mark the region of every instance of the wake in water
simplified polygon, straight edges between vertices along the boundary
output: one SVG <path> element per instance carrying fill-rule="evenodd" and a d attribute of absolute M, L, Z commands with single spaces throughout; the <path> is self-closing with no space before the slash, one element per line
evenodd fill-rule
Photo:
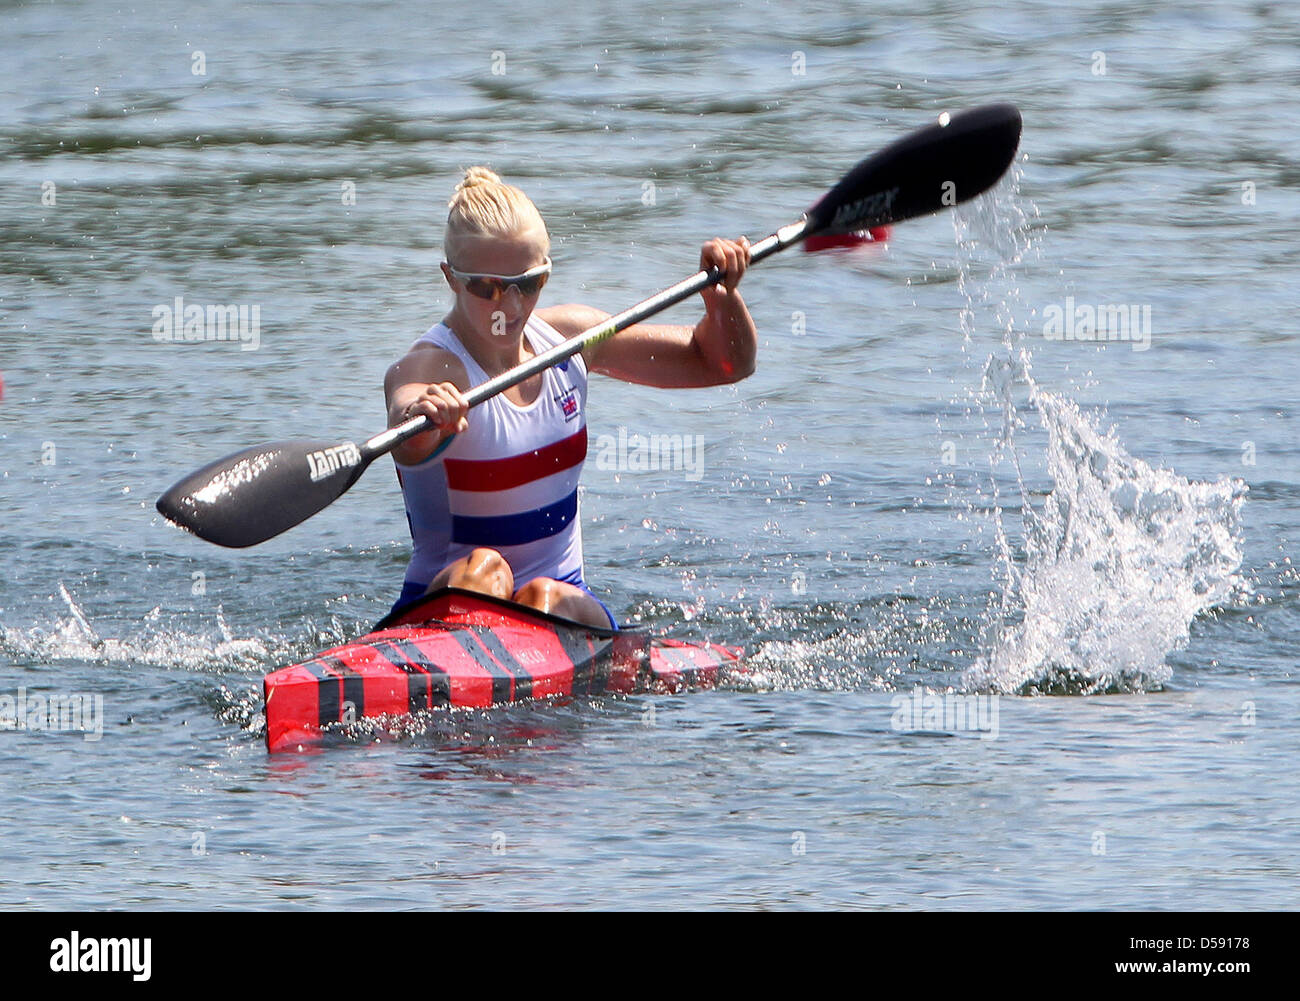
<path fill-rule="evenodd" d="M 1247 489 L 1242 480 L 1193 481 L 1130 456 L 1118 438 L 1068 399 L 1039 387 L 1031 373 L 1031 352 L 1017 320 L 1029 314 L 1021 302 L 1015 270 L 1034 249 L 1029 216 L 1017 198 L 1019 169 L 1011 181 L 955 217 L 962 260 L 960 285 L 968 303 L 961 319 L 967 356 L 974 355 L 980 313 L 992 313 L 1002 344 L 982 361 L 983 378 L 971 401 L 993 440 L 989 458 L 998 585 L 990 612 L 984 653 L 965 671 L 964 684 L 969 689 L 1028 694 L 1076 694 L 1139 691 L 1162 687 L 1173 675 L 1165 657 L 1187 643 L 1195 617 L 1227 600 L 1240 583 L 1237 573 L 1243 557 L 1242 509 Z M 1046 470 L 1053 486 L 1037 505 L 1022 473 L 1018 436 L 1025 428 L 1021 407 L 1035 411 L 1046 435 Z M 1011 465 L 1022 511 L 1021 548 L 1012 543 L 996 477 L 1004 462 Z M 988 247 L 996 259 L 984 274 L 976 258 Z"/>
<path fill-rule="evenodd" d="M 174 623 L 165 621 L 159 607 L 147 613 L 133 634 L 125 637 L 101 636 L 82 607 L 61 581 L 59 593 L 70 613 L 68 618 L 56 620 L 50 627 L 36 626 L 24 629 L 0 627 L 0 654 L 9 660 L 45 663 L 68 661 L 100 663 L 137 663 L 189 670 L 200 670 L 212 666 L 252 666 L 265 664 L 275 653 L 260 639 L 238 639 L 232 635 L 220 609 L 216 610 L 216 633 L 194 634 L 179 630 Z"/>

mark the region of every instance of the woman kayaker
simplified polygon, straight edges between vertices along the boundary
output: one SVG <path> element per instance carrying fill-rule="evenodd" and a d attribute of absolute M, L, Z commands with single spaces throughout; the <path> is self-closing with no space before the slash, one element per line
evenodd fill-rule
<path fill-rule="evenodd" d="M 656 387 L 702 387 L 735 382 L 753 373 L 757 343 L 756 328 L 737 287 L 749 262 L 749 241 L 711 240 L 702 247 L 699 267 L 724 269 L 726 280 L 701 292 L 706 314 L 694 327 L 636 324 L 486 401 L 469 417 L 464 392 L 608 318 L 609 314 L 580 304 L 535 308 L 551 270 L 549 234 L 539 212 L 527 196 L 483 166 L 467 169 L 450 203 L 441 269 L 455 298 L 451 311 L 390 368 L 384 380 L 390 427 L 424 413 L 436 426 L 393 450 L 415 548 L 398 605 L 439 587 L 454 586 L 505 597 L 567 618 L 599 626 L 615 624 L 609 610 L 590 592 L 584 579 L 577 488 L 587 450 L 586 409 L 588 371 Z"/>

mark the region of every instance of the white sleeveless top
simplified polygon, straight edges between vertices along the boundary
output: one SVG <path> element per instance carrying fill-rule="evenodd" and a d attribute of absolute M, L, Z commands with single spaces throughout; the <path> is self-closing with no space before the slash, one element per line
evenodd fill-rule
<path fill-rule="evenodd" d="M 453 437 L 444 449 L 417 465 L 396 464 L 415 550 L 406 573 L 406 584 L 426 586 L 443 568 L 481 546 L 498 550 L 510 565 L 518 588 L 535 577 L 551 577 L 584 587 L 578 485 L 588 446 L 585 419 L 588 379 L 585 364 L 580 354 L 545 370 L 540 395 L 530 406 L 518 406 L 500 394 L 469 411 L 467 431 Z M 460 358 L 474 387 L 489 379 L 451 329 L 440 322 L 412 345 L 431 344 Z M 523 333 L 534 352 L 539 354 L 566 339 L 558 331 L 533 315 L 528 319 Z"/>

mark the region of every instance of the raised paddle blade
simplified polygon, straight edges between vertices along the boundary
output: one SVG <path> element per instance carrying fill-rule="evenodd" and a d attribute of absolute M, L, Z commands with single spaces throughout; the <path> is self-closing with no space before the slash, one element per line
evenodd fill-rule
<path fill-rule="evenodd" d="M 272 538 L 319 512 L 349 489 L 371 461 L 354 442 L 291 440 L 247 449 L 207 465 L 170 487 L 155 504 L 165 518 L 207 541 L 236 549 L 251 546 Z"/>
<path fill-rule="evenodd" d="M 808 211 L 810 234 L 830 235 L 852 233 L 936 212 L 975 197 L 992 187 L 1008 169 L 1018 147 L 1022 126 L 1020 113 L 1012 104 L 986 105 L 953 115 L 943 114 L 936 123 L 911 133 L 860 163 Z"/>

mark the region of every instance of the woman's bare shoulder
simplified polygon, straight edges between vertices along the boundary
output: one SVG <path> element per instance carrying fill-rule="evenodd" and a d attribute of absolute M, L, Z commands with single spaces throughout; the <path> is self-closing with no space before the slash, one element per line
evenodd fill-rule
<path fill-rule="evenodd" d="M 570 338 L 608 319 L 611 314 L 587 305 L 572 303 L 553 306 L 536 310 L 535 315 L 554 328 L 566 338 Z"/>
<path fill-rule="evenodd" d="M 443 382 L 452 382 L 462 389 L 468 389 L 468 376 L 464 364 L 453 352 L 427 342 L 418 342 L 405 355 L 390 366 L 385 377 L 385 388 L 390 390 L 398 386 L 416 383 L 428 384 Z"/>

